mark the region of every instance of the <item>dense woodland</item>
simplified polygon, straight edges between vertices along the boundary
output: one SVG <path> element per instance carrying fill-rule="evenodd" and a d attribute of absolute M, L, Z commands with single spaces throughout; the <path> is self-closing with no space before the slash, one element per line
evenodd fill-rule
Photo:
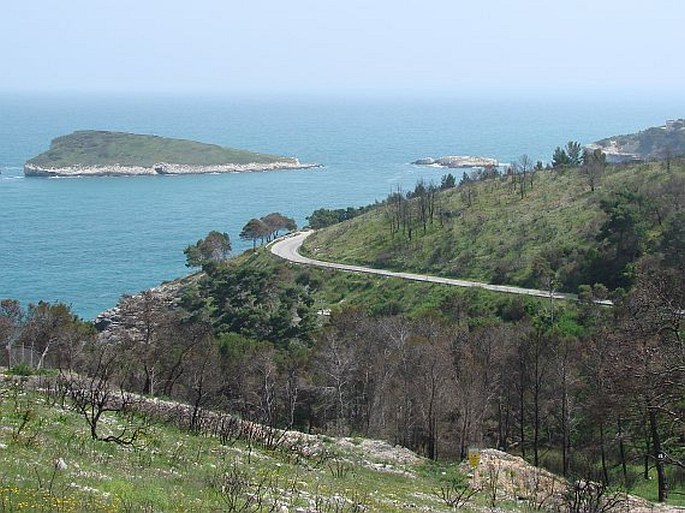
<path fill-rule="evenodd" d="M 470 446 L 502 448 L 566 476 L 581 477 L 628 488 L 656 474 L 660 499 L 685 490 L 685 342 L 682 322 L 685 310 L 684 191 L 671 188 L 684 179 L 681 166 L 672 180 L 650 184 L 642 190 L 605 190 L 598 200 L 605 214 L 592 255 L 575 268 L 591 280 L 580 281 L 578 303 L 501 296 L 471 291 L 438 292 L 401 283 L 390 300 L 371 277 L 339 278 L 332 271 L 310 270 L 285 264 L 258 250 L 229 261 L 230 239 L 218 231 L 186 249 L 189 265 L 201 266 L 203 271 L 170 295 L 152 291 L 121 300 L 116 321 L 101 333 L 74 316 L 66 306 L 41 303 L 24 309 L 12 299 L 0 303 L 0 339 L 4 345 L 3 363 L 99 376 L 98 385 L 186 401 L 194 408 L 191 429 L 201 423 L 205 411 L 219 408 L 268 425 L 321 433 L 383 438 L 435 459 L 463 459 Z M 522 201 L 540 173 L 555 173 L 522 159 L 508 174 L 486 173 L 466 178 L 458 186 L 448 174 L 440 185 L 420 183 L 411 194 L 396 193 L 367 211 L 378 211 L 391 240 L 411 240 L 419 233 L 460 220 L 440 210 L 445 194 L 458 194 L 466 204 L 485 189 L 470 189 L 473 183 L 501 183 Z M 606 165 L 587 158 L 581 167 L 564 161 L 564 173 L 582 173 L 594 193 Z M 240 237 L 254 241 L 271 239 L 277 232 L 266 229 L 265 219 L 249 221 Z M 352 217 L 363 221 L 366 209 L 338 211 L 340 221 Z M 312 214 L 323 225 L 334 222 L 337 213 L 323 210 Z M 613 308 L 594 303 L 612 293 Z M 323 310 L 339 295 L 330 317 Z"/>

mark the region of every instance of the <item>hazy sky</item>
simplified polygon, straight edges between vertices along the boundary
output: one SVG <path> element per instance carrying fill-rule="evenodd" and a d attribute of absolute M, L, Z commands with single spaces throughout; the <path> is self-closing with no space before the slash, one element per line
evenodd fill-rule
<path fill-rule="evenodd" d="M 505 92 L 560 93 L 616 90 L 660 94 L 680 94 L 685 84 L 685 0 L 384 0 L 116 0 L 3 0 L 0 10 L 0 91 L 19 91 L 274 92 L 349 92 L 448 93 Z"/>

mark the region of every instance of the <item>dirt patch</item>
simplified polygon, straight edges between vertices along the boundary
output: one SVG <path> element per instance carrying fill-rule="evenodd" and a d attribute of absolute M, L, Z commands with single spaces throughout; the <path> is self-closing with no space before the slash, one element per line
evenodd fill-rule
<path fill-rule="evenodd" d="M 521 458 L 495 449 L 485 449 L 480 452 L 480 463 L 474 471 L 466 461 L 461 468 L 471 476 L 471 486 L 475 487 L 497 500 L 517 501 L 534 510 L 546 509 L 550 511 L 564 511 L 564 496 L 568 489 L 569 484 L 565 479 L 546 470 L 533 466 Z M 666 505 L 654 504 L 644 499 L 628 494 L 612 497 L 616 502 L 616 507 L 610 511 L 625 513 L 685 513 L 685 508 Z M 593 483 L 581 483 L 581 486 L 591 487 Z"/>

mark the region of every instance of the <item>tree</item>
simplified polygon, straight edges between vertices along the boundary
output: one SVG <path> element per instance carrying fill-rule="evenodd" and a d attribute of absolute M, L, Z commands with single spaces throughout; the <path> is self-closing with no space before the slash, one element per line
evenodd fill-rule
<path fill-rule="evenodd" d="M 13 360 L 12 356 L 14 347 L 19 339 L 25 319 L 25 313 L 21 307 L 19 301 L 10 299 L 3 299 L 0 303 L 0 339 L 4 344 L 6 364 L 10 368 L 13 364 Z"/>
<path fill-rule="evenodd" d="M 140 435 L 143 434 L 144 424 L 132 414 L 134 397 L 123 390 L 121 366 L 128 357 L 122 353 L 117 345 L 104 342 L 94 342 L 88 346 L 87 351 L 82 354 L 78 366 L 79 374 L 63 373 L 59 376 L 60 386 L 71 401 L 72 408 L 83 416 L 88 423 L 91 439 L 107 442 L 113 442 L 119 445 L 133 445 Z M 110 413 L 123 412 L 128 415 L 124 424 L 108 422 L 106 427 L 110 434 L 101 434 L 100 429 L 105 422 L 103 421 Z"/>
<path fill-rule="evenodd" d="M 189 425 L 190 431 L 198 431 L 202 414 L 202 409 L 208 406 L 224 385 L 221 374 L 219 349 L 216 341 L 209 330 L 206 330 L 184 354 L 183 362 L 184 368 L 178 384 L 184 389 L 186 399 L 192 407 Z"/>
<path fill-rule="evenodd" d="M 456 178 L 450 173 L 447 174 L 442 176 L 441 179 L 440 188 L 441 190 L 445 190 L 450 188 L 454 188 L 456 185 Z"/>
<path fill-rule="evenodd" d="M 419 324 L 414 327 L 415 334 L 411 347 L 413 364 L 416 370 L 413 389 L 416 399 L 416 410 L 421 421 L 417 445 L 425 448 L 425 454 L 428 458 L 436 460 L 438 456 L 438 450 L 439 420 L 445 417 L 451 395 L 449 387 L 454 381 L 454 375 L 451 363 L 451 332 L 436 319 L 428 316 Z"/>
<path fill-rule="evenodd" d="M 4 344 L 6 364 L 10 367 L 17 364 L 25 364 L 37 369 L 41 369 L 50 365 L 55 365 L 61 368 L 70 368 L 74 356 L 93 335 L 93 325 L 84 322 L 71 312 L 70 307 L 61 303 L 53 304 L 41 301 L 36 304 L 30 304 L 25 311 L 17 300 L 1 300 L 0 305 L 0 340 Z"/>
<path fill-rule="evenodd" d="M 685 274 L 685 211 L 681 211 L 672 216 L 666 224 L 659 247 L 665 259 L 665 264 L 670 267 L 676 268 Z"/>
<path fill-rule="evenodd" d="M 217 231 L 210 231 L 208 235 L 203 239 L 198 240 L 195 245 L 189 245 L 184 251 L 186 258 L 186 267 L 198 267 L 210 261 L 217 262 L 226 260 L 229 256 L 232 248 L 230 238 L 227 233 L 221 233 Z"/>
<path fill-rule="evenodd" d="M 606 167 L 606 154 L 600 149 L 596 149 L 592 151 L 588 150 L 584 150 L 583 159 L 582 172 L 586 175 L 592 192 L 594 192 L 597 182 Z"/>
<path fill-rule="evenodd" d="M 171 352 L 170 339 L 167 331 L 172 325 L 167 299 L 161 295 L 151 290 L 147 290 L 138 295 L 123 297 L 119 304 L 119 308 L 123 322 L 117 324 L 107 334 L 107 338 L 115 345 L 131 357 L 129 363 L 127 386 L 129 390 L 139 391 L 145 394 L 155 395 L 159 384 L 163 381 L 162 362 L 163 358 Z"/>
<path fill-rule="evenodd" d="M 685 434 L 685 406 L 682 400 L 685 395 L 685 358 L 682 323 L 682 313 L 685 309 L 685 279 L 682 273 L 669 269 L 661 269 L 658 263 L 652 258 L 642 260 L 637 269 L 635 289 L 618 306 L 618 328 L 615 333 L 614 373 L 613 378 L 615 390 L 623 396 L 623 402 L 633 402 L 635 411 L 641 411 L 648 443 L 645 451 L 657 470 L 659 502 L 663 502 L 669 497 L 665 471 L 665 464 L 681 464 L 682 438 Z"/>
<path fill-rule="evenodd" d="M 520 156 L 518 160 L 513 165 L 515 172 L 520 175 L 519 179 L 520 183 L 520 194 L 523 199 L 525 192 L 527 175 L 533 171 L 533 162 L 527 154 L 525 154 Z"/>
<path fill-rule="evenodd" d="M 569 167 L 571 165 L 571 161 L 566 151 L 560 147 L 558 145 L 553 153 L 552 160 L 552 167 L 556 169 L 561 168 Z"/>
<path fill-rule="evenodd" d="M 604 262 L 598 263 L 605 268 L 601 271 L 605 278 L 604 283 L 611 287 L 629 285 L 629 279 L 624 274 L 627 265 L 631 264 L 642 254 L 647 227 L 644 212 L 642 206 L 645 202 L 645 198 L 638 192 L 628 191 L 621 191 L 606 200 L 600 201 L 600 207 L 607 213 L 608 218 L 601 227 L 597 239 L 601 244 L 605 254 Z"/>
<path fill-rule="evenodd" d="M 214 326 L 215 333 L 237 333 L 256 340 L 267 340 L 279 346 L 284 346 L 294 339 L 305 341 L 317 323 L 310 289 L 306 283 L 296 283 L 288 282 L 286 277 L 262 270 L 236 266 L 208 266 L 205 277 L 199 281 L 197 289 L 184 297 L 184 303 L 199 316 L 207 318 Z"/>
<path fill-rule="evenodd" d="M 285 230 L 289 232 L 293 232 L 297 229 L 297 225 L 293 219 L 276 212 L 263 216 L 261 220 L 269 230 L 267 237 L 268 241 L 275 239 L 281 230 Z"/>
<path fill-rule="evenodd" d="M 70 307 L 61 303 L 52 304 L 41 301 L 36 304 L 29 305 L 27 313 L 27 321 L 24 327 L 22 337 L 22 345 L 31 349 L 25 359 L 28 355 L 30 367 L 41 369 L 52 364 L 62 368 L 70 368 L 75 355 L 89 341 L 93 334 L 92 325 L 85 323 L 72 313 Z"/>
<path fill-rule="evenodd" d="M 569 141 L 566 146 L 566 153 L 569 159 L 569 165 L 573 167 L 578 167 L 582 164 L 583 158 L 583 151 L 582 146 L 579 142 L 575 141 Z"/>
<path fill-rule="evenodd" d="M 239 237 L 244 240 L 251 240 L 253 243 L 253 250 L 256 250 L 256 241 L 259 239 L 264 240 L 271 232 L 269 227 L 261 219 L 253 218 L 243 227 Z"/>

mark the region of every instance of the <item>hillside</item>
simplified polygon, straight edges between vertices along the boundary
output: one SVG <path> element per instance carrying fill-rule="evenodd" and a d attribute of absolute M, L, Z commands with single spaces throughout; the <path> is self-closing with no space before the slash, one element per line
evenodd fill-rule
<path fill-rule="evenodd" d="M 116 434 L 125 426 L 142 428 L 133 445 L 123 445 L 90 439 L 86 422 L 60 387 L 51 394 L 35 391 L 35 386 L 48 384 L 52 378 L 27 378 L 0 375 L 0 477 L 0 511 L 121 512 L 145 511 L 196 512 L 216 511 L 334 513 L 419 511 L 448 512 L 457 508 L 468 511 L 494 511 L 495 507 L 518 511 L 561 509 L 566 502 L 564 480 L 499 451 L 483 451 L 479 471 L 474 477 L 468 465 L 430 462 L 404 449 L 374 440 L 317 436 L 266 429 L 262 426 L 223 422 L 220 435 L 203 428 L 191 432 L 184 425 L 183 404 L 138 398 L 129 412 L 107 412 L 101 421 L 103 432 Z M 607 494 L 606 499 L 614 498 L 634 513 L 650 511 L 670 512 L 677 508 L 659 507 L 632 496 Z"/>
<path fill-rule="evenodd" d="M 0 360 L 16 374 L 30 374 L 30 366 L 60 375 L 61 381 L 37 383 L 53 395 L 40 395 L 12 383 L 0 389 L 0 467 L 9 469 L 1 482 L 5 511 L 21 510 L 18 504 L 48 504 L 34 509 L 57 509 L 54 500 L 75 502 L 63 511 L 108 510 L 143 511 L 295 511 L 299 513 L 365 511 L 450 511 L 471 492 L 464 486 L 468 469 L 463 462 L 472 446 L 504 449 L 483 451 L 483 463 L 493 463 L 473 480 L 478 490 L 465 511 L 587 511 L 559 506 L 559 501 L 600 490 L 605 498 L 620 498 L 619 488 L 646 498 L 682 505 L 685 368 L 682 349 L 683 278 L 685 166 L 676 162 L 597 168 L 591 184 L 587 169 L 550 169 L 503 175 L 473 173 L 457 187 L 420 184 L 408 194 L 397 193 L 369 208 L 343 210 L 353 218 L 318 231 L 308 251 L 319 258 L 359 260 L 410 269 L 473 273 L 506 281 L 547 281 L 546 287 L 587 283 L 629 287 L 615 294 L 614 308 L 601 307 L 590 300 L 606 292 L 606 287 L 581 288 L 578 302 L 525 297 L 304 266 L 283 261 L 260 247 L 226 261 L 205 260 L 200 273 L 133 296 L 123 296 L 116 311 L 93 326 L 72 315 L 67 305 L 42 303 L 24 308 L 13 300 L 0 301 Z M 608 486 L 571 488 L 548 472 Z M 94 417 L 101 405 L 112 402 L 120 410 Z M 640 511 L 640 502 L 603 511 Z M 333 210 L 317 216 L 322 223 L 340 219 Z M 240 509 L 252 497 L 261 497 L 259 504 Z"/>
<path fill-rule="evenodd" d="M 629 277 L 625 273 L 626 265 L 642 254 L 656 251 L 661 237 L 675 213 L 685 194 L 685 166 L 679 161 L 667 171 L 662 163 L 608 167 L 603 171 L 596 190 L 592 191 L 587 173 L 582 169 L 528 171 L 524 188 L 521 192 L 522 175 L 507 175 L 481 180 L 466 180 L 458 187 L 439 190 L 421 185 L 406 195 L 393 194 L 382 206 L 349 221 L 320 230 L 307 240 L 304 249 L 308 255 L 324 260 L 494 283 L 546 289 L 552 277 L 555 289 L 573 292 L 582 284 L 603 283 L 610 288 L 630 285 Z M 617 225 L 624 209 L 627 216 L 624 237 L 618 241 Z"/>
<path fill-rule="evenodd" d="M 142 174 L 167 174 L 250 171 L 307 167 L 313 166 L 300 164 L 297 159 L 257 153 L 186 140 L 110 131 L 78 131 L 69 135 L 58 137 L 52 141 L 49 150 L 27 161 L 25 165 L 25 174 L 29 175 Z"/>
<path fill-rule="evenodd" d="M 685 155 L 685 119 L 670 120 L 663 126 L 649 128 L 634 134 L 620 135 L 606 138 L 589 145 L 591 149 L 599 148 L 605 153 L 610 161 L 650 160 L 671 158 Z"/>

